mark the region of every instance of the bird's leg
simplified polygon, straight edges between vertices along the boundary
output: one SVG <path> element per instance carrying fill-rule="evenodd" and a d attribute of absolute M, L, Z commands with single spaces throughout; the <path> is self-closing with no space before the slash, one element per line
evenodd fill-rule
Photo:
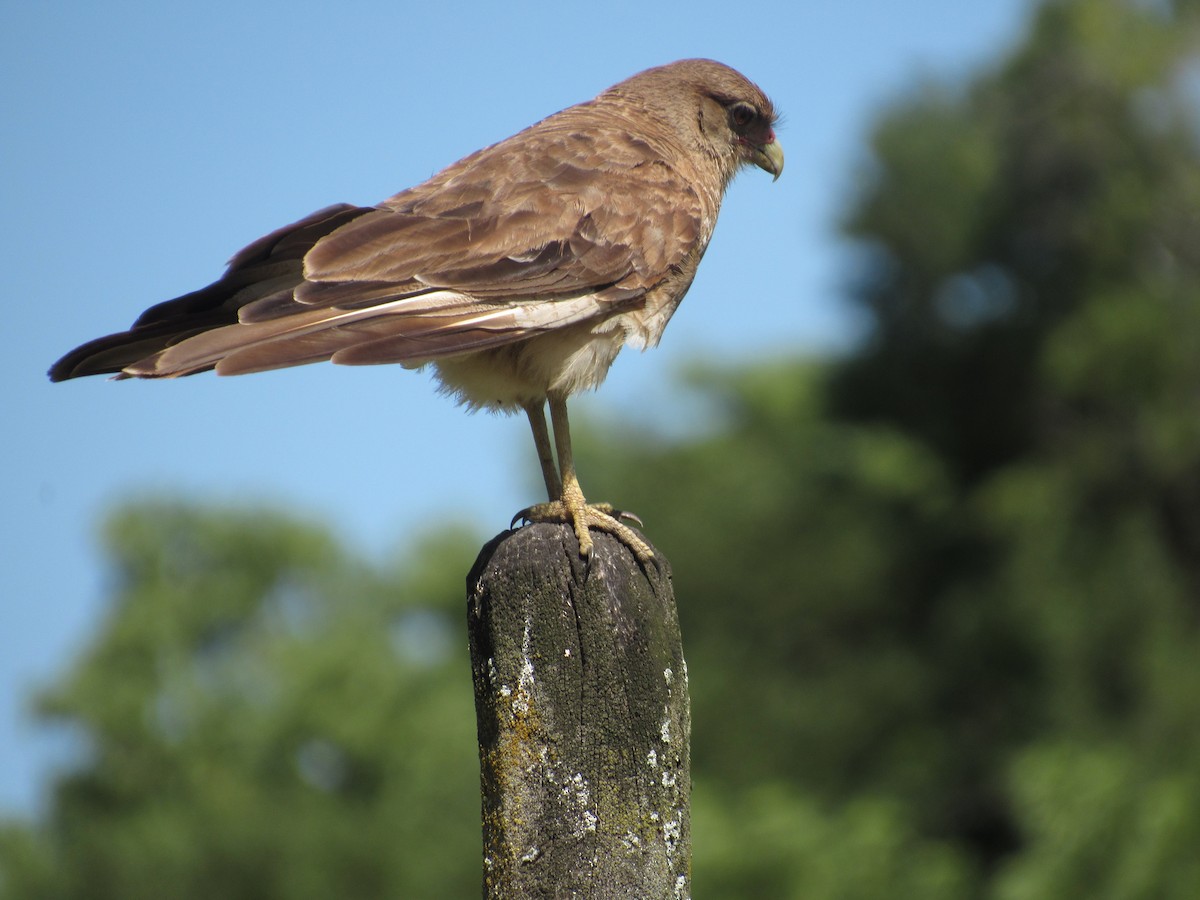
<path fill-rule="evenodd" d="M 586 513 L 587 505 L 575 471 L 565 397 L 549 397 L 548 401 L 553 428 L 555 445 L 558 458 L 562 485 L 561 498 L 565 514 L 569 516 L 574 528 L 582 557 L 590 558 L 592 551 L 592 541 L 589 533 Z"/>
<path fill-rule="evenodd" d="M 575 533 L 581 557 L 590 561 L 593 545 L 590 529 L 597 529 L 611 534 L 631 549 L 640 562 L 647 563 L 654 559 L 653 551 L 633 530 L 619 520 L 625 518 L 640 522 L 635 515 L 616 510 L 609 504 L 587 504 L 574 468 L 565 396 L 552 394 L 548 398 L 554 443 L 558 461 L 558 472 L 553 478 L 554 485 L 558 487 L 557 498 L 522 511 L 513 519 L 534 522 L 563 522 L 571 524 Z M 549 442 L 541 407 L 526 406 L 548 489 L 552 486 Z"/>
<path fill-rule="evenodd" d="M 549 500 L 554 501 L 562 497 L 562 486 L 559 474 L 556 468 L 551 441 L 545 418 L 543 402 L 531 402 L 523 406 L 529 420 Z"/>

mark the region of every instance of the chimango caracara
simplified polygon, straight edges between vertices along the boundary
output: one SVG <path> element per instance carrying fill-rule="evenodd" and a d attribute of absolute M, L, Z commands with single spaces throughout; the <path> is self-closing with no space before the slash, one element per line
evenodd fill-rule
<path fill-rule="evenodd" d="M 527 412 L 550 501 L 523 511 L 518 519 L 572 523 L 582 557 L 591 558 L 591 528 L 612 533 L 646 562 L 652 553 L 609 504 L 587 504 L 573 468 L 566 397 L 601 383 L 622 346 L 653 347 L 690 285 L 712 235 L 723 194 L 737 170 L 752 164 L 778 177 L 785 161 L 773 130 L 777 115 L 765 93 L 736 71 L 715 61 L 694 59 L 649 69 L 445 169 L 427 181 L 371 207 L 333 205 L 258 240 L 234 256 L 224 276 L 207 287 L 147 309 L 129 330 L 94 340 L 68 353 L 49 370 L 52 381 L 103 373 L 142 378 L 175 377 L 213 369 L 226 376 L 325 361 L 353 365 L 394 363 L 413 368 L 431 365 L 444 388 L 471 408 Z M 543 410 L 549 406 L 553 445 Z"/>

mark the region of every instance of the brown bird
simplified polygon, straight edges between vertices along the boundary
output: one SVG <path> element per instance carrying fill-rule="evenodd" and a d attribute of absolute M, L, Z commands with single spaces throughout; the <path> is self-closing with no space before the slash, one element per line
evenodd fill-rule
<path fill-rule="evenodd" d="M 142 378 L 175 377 L 213 369 L 228 376 L 327 360 L 348 365 L 395 363 L 414 368 L 432 364 L 443 388 L 471 409 L 524 410 L 530 421 L 549 500 L 521 512 L 517 519 L 571 523 L 583 558 L 591 558 L 591 528 L 615 534 L 645 563 L 653 554 L 610 505 L 586 503 L 573 464 L 566 405 L 569 394 L 600 385 L 622 346 L 654 347 L 690 285 L 712 235 L 725 188 L 739 169 L 750 163 L 778 177 L 785 161 L 773 129 L 777 116 L 767 95 L 740 73 L 712 60 L 693 59 L 646 70 L 509 138 L 462 159 L 425 182 L 371 207 L 332 205 L 260 239 L 233 256 L 223 277 L 205 288 L 149 308 L 127 331 L 90 341 L 65 355 L 49 370 L 52 381 L 103 373 Z M 553 444 L 543 410 L 549 405 Z"/>

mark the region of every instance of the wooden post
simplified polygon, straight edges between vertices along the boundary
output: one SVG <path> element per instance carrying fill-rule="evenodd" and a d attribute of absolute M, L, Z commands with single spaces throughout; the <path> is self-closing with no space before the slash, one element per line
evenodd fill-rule
<path fill-rule="evenodd" d="M 659 556 L 660 569 L 643 570 L 626 547 L 607 535 L 594 533 L 594 556 L 586 578 L 573 533 L 565 526 L 538 524 L 501 534 L 484 547 L 468 579 L 468 617 L 481 763 L 484 897 L 490 900 L 537 898 L 680 900 L 690 897 L 690 721 L 687 673 L 667 562 Z"/>

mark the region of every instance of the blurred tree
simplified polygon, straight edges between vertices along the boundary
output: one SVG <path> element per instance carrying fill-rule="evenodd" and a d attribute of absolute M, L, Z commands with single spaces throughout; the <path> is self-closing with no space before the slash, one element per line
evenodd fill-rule
<path fill-rule="evenodd" d="M 831 816 L 860 800 L 897 802 L 900 846 L 914 836 L 951 845 L 975 878 L 973 896 L 1200 897 L 1200 876 L 1181 850 L 1200 829 L 1200 363 L 1200 67 L 1196 4 L 1060 0 L 1041 6 L 1019 48 L 966 87 L 924 83 L 881 118 L 845 227 L 860 249 L 854 292 L 871 325 L 863 347 L 832 367 L 790 363 L 698 377 L 723 417 L 719 431 L 678 446 L 629 437 L 625 453 L 583 459 L 588 470 L 607 467 L 598 489 L 638 510 L 673 563 L 693 682 L 696 783 L 789 784 L 804 798 L 796 821 L 809 821 L 812 798 Z M 1101 779 L 1136 773 L 1105 803 L 1071 802 L 1073 753 Z M 702 810 L 697 809 L 697 885 L 704 884 Z"/>
<path fill-rule="evenodd" d="M 11 826 L 0 833 L 0 898 L 220 898 L 443 897 L 477 895 L 479 888 L 478 772 L 469 666 L 462 630 L 462 576 L 477 542 L 456 531 L 433 536 L 415 549 L 411 574 L 372 571 L 346 556 L 323 531 L 269 513 L 213 511 L 163 503 L 126 509 L 110 520 L 106 533 L 115 601 L 107 625 L 70 674 L 41 700 L 42 714 L 66 720 L 77 729 L 84 748 L 78 767 L 58 780 L 47 821 L 32 830 Z"/>

